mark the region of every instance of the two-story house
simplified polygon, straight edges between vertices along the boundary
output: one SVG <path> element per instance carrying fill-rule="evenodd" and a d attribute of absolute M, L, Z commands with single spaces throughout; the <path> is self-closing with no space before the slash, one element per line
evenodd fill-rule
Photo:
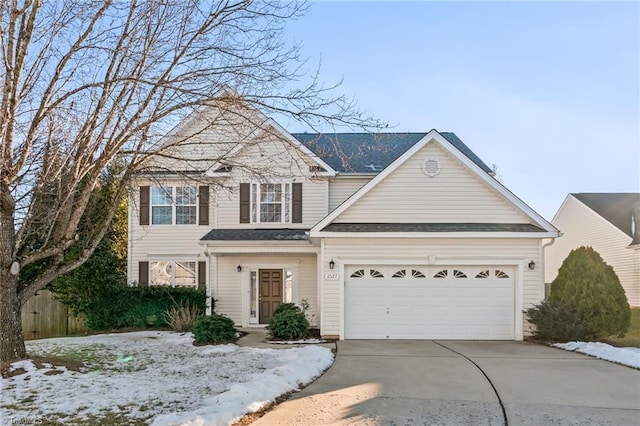
<path fill-rule="evenodd" d="M 167 156 L 152 161 L 137 176 L 130 204 L 128 278 L 143 285 L 202 286 L 215 301 L 215 311 L 231 317 L 238 326 L 265 326 L 279 303 L 307 301 L 314 319 L 323 336 L 345 339 L 493 339 L 522 340 L 526 327 L 523 310 L 544 298 L 544 246 L 559 234 L 555 228 L 497 181 L 490 170 L 454 133 L 406 133 L 290 134 L 275 122 L 252 110 L 252 119 L 209 107 L 191 115 L 165 137 L 168 142 L 176 145 Z"/>

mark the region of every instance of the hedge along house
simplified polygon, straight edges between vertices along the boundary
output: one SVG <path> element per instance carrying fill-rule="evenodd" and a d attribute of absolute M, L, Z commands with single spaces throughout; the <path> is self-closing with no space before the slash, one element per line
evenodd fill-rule
<path fill-rule="evenodd" d="M 167 140 L 181 141 L 170 156 L 150 164 L 137 177 L 130 204 L 128 280 L 151 285 L 201 285 L 215 301 L 215 311 L 229 316 L 239 326 L 264 326 L 279 303 L 307 301 L 322 336 L 346 339 L 491 339 L 522 340 L 526 328 L 522 310 L 544 298 L 544 247 L 559 234 L 554 227 L 494 179 L 490 169 L 453 133 L 320 134 L 290 134 L 276 123 L 252 110 L 253 120 L 241 120 L 210 107 L 192 115 L 166 136 Z"/>

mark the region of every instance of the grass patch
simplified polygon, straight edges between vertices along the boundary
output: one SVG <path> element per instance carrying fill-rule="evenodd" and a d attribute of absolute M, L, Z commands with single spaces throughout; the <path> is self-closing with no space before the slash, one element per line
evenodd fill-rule
<path fill-rule="evenodd" d="M 47 353 L 46 351 L 38 350 L 37 356 L 46 357 L 52 357 L 82 364 L 86 369 L 88 371 L 104 370 L 105 368 L 111 361 L 112 356 L 109 352 L 109 348 L 105 345 L 75 346 L 62 346 L 62 345 L 55 348 L 51 353 Z"/>
<path fill-rule="evenodd" d="M 640 347 L 640 308 L 631 308 L 631 323 L 628 331 L 624 337 L 609 337 L 603 340 L 604 342 L 612 345 L 618 347 Z"/>

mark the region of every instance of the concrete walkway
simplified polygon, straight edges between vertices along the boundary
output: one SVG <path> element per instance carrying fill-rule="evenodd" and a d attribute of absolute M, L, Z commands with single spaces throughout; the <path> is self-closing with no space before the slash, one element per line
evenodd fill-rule
<path fill-rule="evenodd" d="M 333 366 L 315 382 L 252 424 L 257 426 L 272 425 L 512 425 L 640 425 L 640 371 L 582 355 L 529 343 L 509 342 L 431 341 L 339 341 L 337 358 Z"/>
<path fill-rule="evenodd" d="M 243 347 L 265 348 L 272 349 L 288 349 L 294 347 L 304 346 L 304 344 L 285 344 L 269 343 L 268 333 L 265 328 L 251 327 L 253 328 L 238 328 L 238 330 L 247 334 L 234 343 L 237 345 Z M 326 347 L 330 349 L 336 349 L 336 342 L 327 342 L 325 343 L 315 344 L 313 345 Z"/>

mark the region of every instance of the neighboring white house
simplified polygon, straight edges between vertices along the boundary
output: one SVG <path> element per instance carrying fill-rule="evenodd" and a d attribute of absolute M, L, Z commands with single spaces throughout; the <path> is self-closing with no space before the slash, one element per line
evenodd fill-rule
<path fill-rule="evenodd" d="M 168 141 L 195 135 L 184 149 L 176 148 L 175 157 L 186 156 L 186 161 L 160 159 L 138 175 L 130 205 L 128 278 L 141 284 L 201 285 L 215 301 L 215 311 L 227 315 L 239 326 L 259 326 L 267 324 L 274 308 L 281 303 L 307 301 L 323 336 L 345 339 L 489 339 L 522 340 L 526 327 L 522 311 L 544 298 L 544 245 L 559 235 L 554 227 L 494 179 L 492 172 L 454 133 L 392 133 L 290 134 L 273 121 L 256 113 L 252 124 L 209 126 L 209 118 L 222 114 L 210 108 L 190 117 L 166 137 Z"/>
<path fill-rule="evenodd" d="M 545 281 L 550 283 L 554 280 L 562 263 L 572 249 L 582 246 L 590 246 L 599 253 L 605 262 L 613 267 L 625 291 L 630 307 L 640 307 L 640 193 L 572 193 L 567 196 L 551 223 L 562 233 L 562 238 L 557 239 L 555 244 L 546 249 Z"/>

